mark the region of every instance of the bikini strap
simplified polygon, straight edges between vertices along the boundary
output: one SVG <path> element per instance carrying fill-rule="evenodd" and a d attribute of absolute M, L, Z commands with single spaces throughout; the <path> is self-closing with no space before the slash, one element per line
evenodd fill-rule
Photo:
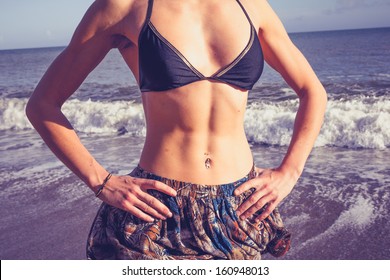
<path fill-rule="evenodd" d="M 241 0 L 236 0 L 240 6 L 243 11 L 249 22 L 252 26 L 254 29 L 254 25 L 253 22 L 252 22 L 250 17 L 243 5 L 240 1 Z"/>
<path fill-rule="evenodd" d="M 150 20 L 152 12 L 153 6 L 154 1 L 152 0 L 148 0 L 148 5 L 147 12 L 145 20 L 145 24 L 148 24 Z"/>
<path fill-rule="evenodd" d="M 153 0 L 148 0 L 148 5 L 145 20 L 140 31 L 138 39 L 139 41 L 139 39 L 145 30 L 148 25 L 149 24 L 152 12 L 153 4 Z"/>

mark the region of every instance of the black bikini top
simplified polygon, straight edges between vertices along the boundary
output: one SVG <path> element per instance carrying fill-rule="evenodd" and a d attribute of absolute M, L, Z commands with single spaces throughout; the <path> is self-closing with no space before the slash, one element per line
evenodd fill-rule
<path fill-rule="evenodd" d="M 139 72 L 140 88 L 142 92 L 155 91 L 163 91 L 180 87 L 201 80 L 211 80 L 223 82 L 241 89 L 250 90 L 260 77 L 262 73 L 264 65 L 264 59 L 260 43 L 257 37 L 256 31 L 246 11 L 239 0 L 237 1 L 245 14 L 250 24 L 251 31 L 249 40 L 246 46 L 236 58 L 230 63 L 219 70 L 211 76 L 207 77 L 202 74 L 168 41 L 159 33 L 150 20 L 153 6 L 153 0 L 149 0 L 149 4 L 146 19 L 139 36 Z"/>

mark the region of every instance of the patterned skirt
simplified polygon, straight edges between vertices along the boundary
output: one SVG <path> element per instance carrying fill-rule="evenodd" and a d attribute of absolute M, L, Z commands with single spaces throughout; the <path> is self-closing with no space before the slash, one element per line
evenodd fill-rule
<path fill-rule="evenodd" d="M 130 259 L 135 260 L 178 259 L 243 259 L 247 260 L 260 259 L 262 254 L 269 253 L 277 257 L 284 255 L 290 249 L 290 234 L 283 225 L 279 212 L 276 208 L 266 219 L 259 223 L 253 223 L 254 218 L 260 214 L 261 210 L 254 214 L 252 218 L 241 220 L 237 215 L 235 211 L 238 207 L 254 190 L 247 191 L 239 196 L 232 195 L 235 188 L 252 178 L 256 177 L 254 167 L 247 176 L 233 183 L 220 185 L 201 185 L 183 182 L 161 177 L 146 171 L 138 166 L 129 175 L 133 177 L 152 179 L 160 181 L 174 188 L 177 192 L 177 197 L 172 197 L 154 190 L 148 192 L 165 204 L 174 215 L 166 220 L 156 220 L 152 222 L 146 222 L 127 212 L 104 203 L 100 207 L 91 228 L 87 243 L 87 259 Z"/>

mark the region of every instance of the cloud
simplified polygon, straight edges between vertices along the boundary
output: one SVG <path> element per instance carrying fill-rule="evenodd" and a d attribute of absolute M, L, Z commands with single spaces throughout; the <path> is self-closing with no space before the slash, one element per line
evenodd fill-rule
<path fill-rule="evenodd" d="M 324 14 L 329 15 L 336 14 L 340 14 L 344 13 L 348 11 L 365 8 L 369 8 L 385 6 L 390 6 L 390 1 L 388 0 L 337 0 L 334 7 L 324 10 Z"/>

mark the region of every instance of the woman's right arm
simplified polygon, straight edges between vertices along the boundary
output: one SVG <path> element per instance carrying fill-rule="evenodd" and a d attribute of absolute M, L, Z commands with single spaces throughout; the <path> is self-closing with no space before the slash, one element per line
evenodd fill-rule
<path fill-rule="evenodd" d="M 96 193 L 108 173 L 93 157 L 83 145 L 67 119 L 60 109 L 64 103 L 77 89 L 89 74 L 102 60 L 109 51 L 117 45 L 116 27 L 122 16 L 119 11 L 124 11 L 121 1 L 105 1 L 101 0 L 93 3 L 83 18 L 76 30 L 70 43 L 66 48 L 54 61 L 48 69 L 34 91 L 27 105 L 26 110 L 27 117 L 49 147 L 58 158 Z M 147 189 L 156 189 L 170 195 L 175 195 L 175 190 L 159 182 L 148 180 L 132 178 L 128 176 L 113 176 L 106 185 L 103 191 L 99 197 L 109 204 L 127 211 L 144 220 L 152 221 L 154 217 L 163 219 L 171 215 L 168 208 L 147 193 Z"/>

